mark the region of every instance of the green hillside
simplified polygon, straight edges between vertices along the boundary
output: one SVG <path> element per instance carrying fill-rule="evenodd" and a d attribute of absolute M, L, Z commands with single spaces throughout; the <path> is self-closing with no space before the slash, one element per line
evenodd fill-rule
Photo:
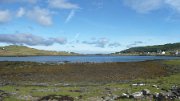
<path fill-rule="evenodd" d="M 158 45 L 151 46 L 137 47 L 130 48 L 119 52 L 116 52 L 116 55 L 118 53 L 122 53 L 126 54 L 131 53 L 145 53 L 149 52 L 152 53 L 156 53 L 164 51 L 169 53 L 169 54 L 177 51 L 178 49 L 180 52 L 180 43 L 174 43 L 172 44 Z"/>
<path fill-rule="evenodd" d="M 36 56 L 51 55 L 75 55 L 75 53 L 62 52 L 52 51 L 39 50 L 37 49 L 31 48 L 24 46 L 10 45 L 11 46 L 0 47 L 0 56 L 34 56 L 38 55 Z"/>

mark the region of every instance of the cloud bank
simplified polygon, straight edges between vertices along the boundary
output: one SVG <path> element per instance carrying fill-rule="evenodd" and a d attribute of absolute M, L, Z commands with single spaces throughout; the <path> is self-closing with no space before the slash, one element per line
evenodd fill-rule
<path fill-rule="evenodd" d="M 93 45 L 97 47 L 104 48 L 105 48 L 105 47 L 109 42 L 110 41 L 106 38 L 101 38 L 97 39 L 93 39 L 90 41 L 83 41 L 82 43 L 84 44 Z"/>
<path fill-rule="evenodd" d="M 67 43 L 67 39 L 65 38 L 45 38 L 31 34 L 0 34 L 0 42 L 2 43 L 13 44 L 22 45 L 37 46 L 49 46 L 54 44 L 55 43 L 62 44 L 60 45 L 65 44 Z"/>

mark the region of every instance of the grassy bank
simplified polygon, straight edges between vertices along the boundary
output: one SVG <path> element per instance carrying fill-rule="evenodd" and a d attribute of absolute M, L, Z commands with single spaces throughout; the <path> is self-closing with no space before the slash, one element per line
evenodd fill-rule
<path fill-rule="evenodd" d="M 64 52 L 66 51 L 59 51 L 61 52 L 55 51 L 40 50 L 33 48 L 31 48 L 26 46 L 10 45 L 11 46 L 6 46 L 2 47 L 1 45 L 0 50 L 0 56 L 66 56 L 77 55 L 79 54 Z"/>

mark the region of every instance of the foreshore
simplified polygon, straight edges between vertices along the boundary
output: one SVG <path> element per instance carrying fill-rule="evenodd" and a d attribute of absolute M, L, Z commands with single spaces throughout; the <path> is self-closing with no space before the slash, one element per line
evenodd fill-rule
<path fill-rule="evenodd" d="M 31 100 L 35 101 L 42 100 L 45 96 L 48 100 L 51 97 L 57 101 L 65 101 L 63 100 L 57 100 L 58 99 L 66 98 L 70 100 L 67 101 L 106 101 L 103 99 L 113 99 L 119 101 L 128 100 L 129 98 L 121 98 L 123 93 L 129 94 L 146 89 L 150 90 L 152 95 L 156 92 L 162 92 L 161 88 L 162 89 L 170 90 L 172 86 L 180 86 L 180 60 L 153 60 L 155 61 L 132 62 L 103 63 L 67 63 L 63 64 L 47 63 L 22 62 L 0 62 L 0 92 L 1 95 L 5 93 L 8 95 L 0 98 L 6 101 L 16 101 Z M 158 88 L 152 87 L 154 85 L 158 86 Z M 139 99 L 145 99 L 145 96 L 144 96 Z M 56 99 L 55 95 L 58 96 Z M 152 98 L 146 96 L 148 98 Z"/>

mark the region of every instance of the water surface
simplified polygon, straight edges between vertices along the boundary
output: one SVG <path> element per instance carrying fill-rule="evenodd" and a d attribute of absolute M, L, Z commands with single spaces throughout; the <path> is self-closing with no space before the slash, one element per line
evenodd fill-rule
<path fill-rule="evenodd" d="M 180 57 L 176 57 L 162 56 L 30 56 L 28 57 L 0 57 L 0 61 L 17 61 L 34 62 L 73 62 L 71 63 L 80 62 L 94 62 L 98 63 L 107 62 L 134 62 L 150 60 L 156 60 L 158 59 L 163 60 L 176 59 L 180 59 Z"/>

